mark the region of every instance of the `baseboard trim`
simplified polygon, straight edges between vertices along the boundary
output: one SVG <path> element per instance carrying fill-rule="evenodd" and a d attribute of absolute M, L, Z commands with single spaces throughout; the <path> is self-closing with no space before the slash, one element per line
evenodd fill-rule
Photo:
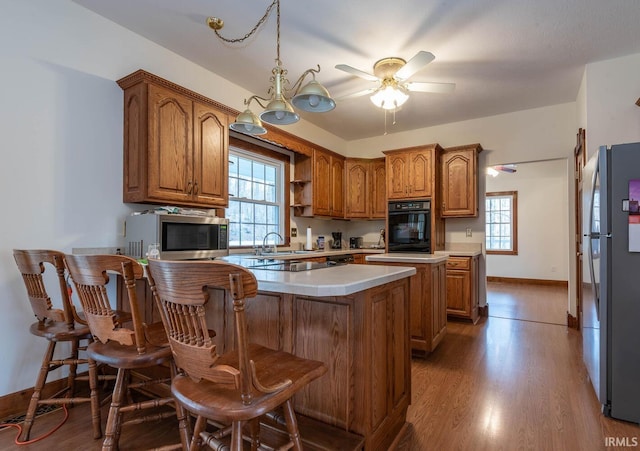
<path fill-rule="evenodd" d="M 537 279 L 519 278 L 498 277 L 492 276 L 487 276 L 486 278 L 487 282 L 507 283 L 528 284 L 538 285 L 553 286 L 568 288 L 568 281 L 556 280 Z"/>
<path fill-rule="evenodd" d="M 489 304 L 484 304 L 486 305 L 480 306 L 478 308 L 479 316 L 484 317 L 488 317 L 489 315 Z"/>
<path fill-rule="evenodd" d="M 567 326 L 574 329 L 579 330 L 579 326 L 577 317 L 574 316 L 567 312 Z"/>
<path fill-rule="evenodd" d="M 18 415 L 26 412 L 33 393 L 33 387 L 5 395 L 0 398 L 0 419 L 4 419 Z M 42 399 L 46 399 L 66 387 L 67 382 L 67 378 L 63 378 L 55 381 L 48 382 L 46 383 L 42 393 Z"/>

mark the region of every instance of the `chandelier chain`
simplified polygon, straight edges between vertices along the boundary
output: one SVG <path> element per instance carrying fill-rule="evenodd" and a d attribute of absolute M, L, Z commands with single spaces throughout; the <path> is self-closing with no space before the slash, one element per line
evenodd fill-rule
<path fill-rule="evenodd" d="M 219 30 L 214 29 L 215 34 L 223 41 L 229 43 L 239 43 L 244 41 L 253 35 L 262 25 L 265 22 L 274 6 L 277 4 L 277 12 L 278 26 L 277 24 L 278 32 L 278 59 L 279 57 L 279 27 L 280 17 L 279 0 L 274 0 L 268 7 L 265 13 L 254 27 L 246 34 L 240 38 L 226 38 L 220 34 Z"/>

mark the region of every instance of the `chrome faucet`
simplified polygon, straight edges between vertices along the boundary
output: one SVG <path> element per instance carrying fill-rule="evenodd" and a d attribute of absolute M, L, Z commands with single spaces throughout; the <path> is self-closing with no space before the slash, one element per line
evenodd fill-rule
<path fill-rule="evenodd" d="M 279 233 L 275 232 L 271 232 L 266 234 L 264 238 L 263 237 L 262 252 L 263 254 L 268 252 L 271 253 L 276 253 L 277 251 L 277 246 L 274 242 L 272 249 L 267 251 L 267 247 L 266 243 L 267 239 L 270 235 L 276 235 L 279 237 L 280 241 L 284 241 L 282 237 Z"/>

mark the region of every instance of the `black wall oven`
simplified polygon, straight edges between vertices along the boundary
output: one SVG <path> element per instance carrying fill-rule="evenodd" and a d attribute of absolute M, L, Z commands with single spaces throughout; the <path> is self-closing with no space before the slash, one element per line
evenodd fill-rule
<path fill-rule="evenodd" d="M 393 201 L 388 203 L 388 237 L 387 239 L 389 252 L 416 252 L 431 253 L 431 199 L 422 199 L 424 200 L 400 201 Z"/>

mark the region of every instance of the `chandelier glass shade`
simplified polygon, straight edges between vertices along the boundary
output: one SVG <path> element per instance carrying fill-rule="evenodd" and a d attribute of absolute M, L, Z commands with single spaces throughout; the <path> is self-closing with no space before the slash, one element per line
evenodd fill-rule
<path fill-rule="evenodd" d="M 275 125 L 287 125 L 297 122 L 300 118 L 293 107 L 304 111 L 318 113 L 330 111 L 335 108 L 335 102 L 331 97 L 327 89 L 315 80 L 315 74 L 320 72 L 320 65 L 315 69 L 307 69 L 288 90 L 289 82 L 286 77 L 287 71 L 282 65 L 280 57 L 280 0 L 274 0 L 269 6 L 263 16 L 249 33 L 238 39 L 228 39 L 220 35 L 219 30 L 223 28 L 224 23 L 220 18 L 208 17 L 207 22 L 219 38 L 226 42 L 233 43 L 242 42 L 255 33 L 266 20 L 275 5 L 277 12 L 277 27 L 276 64 L 272 71 L 271 86 L 268 91 L 269 97 L 252 96 L 243 102 L 248 108 L 238 115 L 235 122 L 229 126 L 232 130 L 251 135 L 258 135 L 268 133 L 261 121 Z M 250 109 L 250 104 L 254 99 L 264 110 L 258 117 Z M 301 85 L 310 73 L 313 79 L 305 85 Z"/>

